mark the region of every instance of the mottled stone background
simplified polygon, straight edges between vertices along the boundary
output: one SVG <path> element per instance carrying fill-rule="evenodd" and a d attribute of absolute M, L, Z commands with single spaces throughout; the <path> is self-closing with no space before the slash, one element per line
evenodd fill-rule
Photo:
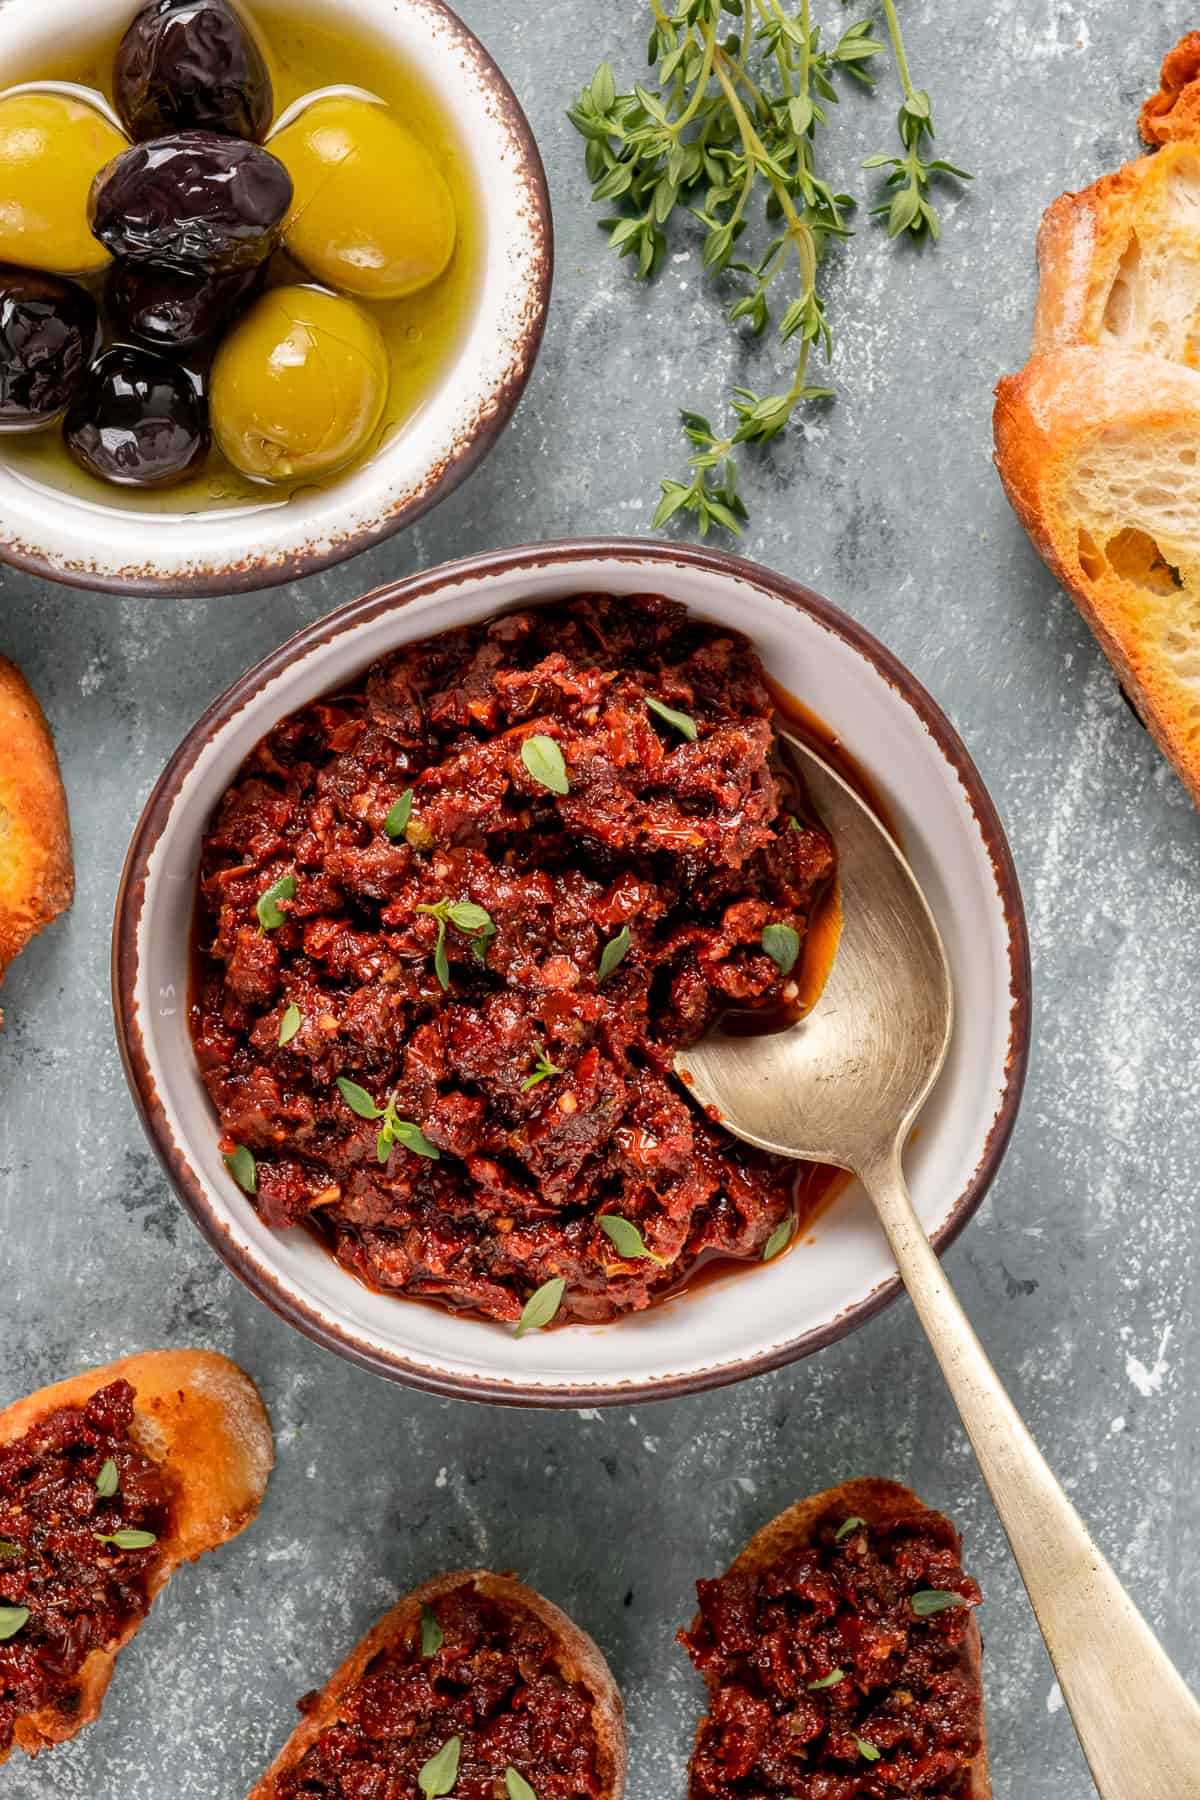
<path fill-rule="evenodd" d="M 680 1794 L 699 1691 L 672 1634 L 691 1611 L 691 1586 L 795 1495 L 865 1471 L 907 1479 L 959 1520 L 986 1593 L 987 1682 L 997 1794 L 1019 1800 L 1081 1800 L 1092 1791 L 1019 1581 L 928 1352 L 905 1305 L 813 1360 L 722 1394 L 604 1414 L 508 1414 L 414 1395 L 359 1374 L 270 1317 L 217 1263 L 181 1212 L 143 1140 L 118 1064 L 108 1009 L 108 936 L 118 870 L 138 809 L 178 736 L 230 680 L 294 629 L 375 584 L 461 552 L 580 531 L 644 531 L 658 475 L 679 469 L 675 404 L 712 406 L 737 370 L 766 386 L 774 349 L 738 361 L 686 237 L 654 292 L 635 288 L 596 232 L 565 104 L 605 52 L 634 74 L 648 8 L 631 0 L 461 1 L 528 107 L 549 168 L 558 228 L 558 281 L 545 351 L 521 411 L 483 472 L 415 530 L 332 574 L 243 600 L 126 603 L 0 575 L 0 647 L 26 668 L 54 721 L 70 791 L 80 880 L 76 907 L 9 975 L 0 1048 L 0 1400 L 133 1348 L 196 1341 L 230 1352 L 262 1383 L 278 1430 L 279 1466 L 258 1526 L 214 1561 L 181 1574 L 121 1663 L 102 1721 L 36 1767 L 11 1765 L 0 1778 L 12 1800 L 238 1800 L 290 1728 L 293 1699 L 318 1682 L 395 1594 L 436 1569 L 474 1561 L 515 1567 L 589 1626 L 609 1654 L 630 1706 L 633 1800 Z M 838 404 L 749 470 L 747 553 L 819 588 L 880 634 L 930 687 L 966 736 L 1009 828 L 1029 907 L 1037 982 L 1035 1050 L 1024 1110 L 995 1192 L 949 1260 L 962 1297 L 1035 1430 L 1113 1559 L 1193 1680 L 1200 1679 L 1195 1241 L 1200 838 L 1195 811 L 1125 706 L 1096 647 L 1016 529 L 989 464 L 992 382 L 1024 359 L 1041 206 L 1135 152 L 1134 113 L 1165 48 L 1200 19 L 1182 0 L 912 0 L 903 5 L 915 73 L 932 89 L 944 152 L 980 173 L 967 197 L 949 199 L 940 251 L 889 250 L 872 227 L 833 259 L 825 281 L 836 332 Z M 892 134 L 892 93 L 847 97 L 834 140 L 844 179 Z M 817 0 L 817 17 L 842 18 L 837 0 Z"/>

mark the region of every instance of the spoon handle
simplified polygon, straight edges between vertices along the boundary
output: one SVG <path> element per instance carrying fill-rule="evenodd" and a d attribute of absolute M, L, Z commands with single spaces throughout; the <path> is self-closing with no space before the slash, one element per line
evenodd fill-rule
<path fill-rule="evenodd" d="M 1103 1800 L 1195 1800 L 1200 1790 L 1200 1705 L 1126 1592 L 1048 1466 L 1010 1400 L 953 1291 L 912 1207 L 897 1148 L 860 1173 L 887 1235 L 900 1272 L 958 1408 L 1026 1586 L 1097 1789 Z"/>

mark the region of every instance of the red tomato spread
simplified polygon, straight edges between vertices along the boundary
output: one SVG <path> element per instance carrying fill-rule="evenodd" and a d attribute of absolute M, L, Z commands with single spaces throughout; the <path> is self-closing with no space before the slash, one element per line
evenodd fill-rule
<path fill-rule="evenodd" d="M 90 1652 L 113 1642 L 148 1610 L 147 1578 L 158 1553 L 153 1543 L 128 1549 L 104 1540 L 126 1530 L 157 1539 L 167 1530 L 169 1499 L 160 1469 L 130 1439 L 134 1389 L 120 1380 L 96 1392 L 83 1407 L 64 1407 L 50 1414 L 23 1436 L 0 1446 L 0 1754 L 11 1747 L 17 1718 L 56 1705 L 69 1715 L 76 1678 Z"/>
<path fill-rule="evenodd" d="M 910 1795 L 947 1800 L 962 1793 L 966 1767 L 979 1750 L 982 1731 L 982 1694 L 964 1659 L 964 1641 L 981 1591 L 961 1568 L 958 1536 L 944 1516 L 925 1513 L 875 1528 L 857 1521 L 839 1538 L 846 1521 L 831 1518 L 812 1547 L 788 1553 L 766 1570 L 698 1582 L 699 1620 L 680 1639 L 710 1686 L 708 1714 L 701 1724 L 690 1770 L 690 1800 L 881 1800 Z"/>
<path fill-rule="evenodd" d="M 493 1800 L 506 1794 L 506 1773 L 513 1769 L 540 1800 L 592 1800 L 611 1791 L 614 1772 L 594 1728 L 591 1696 L 584 1687 L 565 1678 L 552 1634 L 534 1615 L 519 1607 L 505 1608 L 464 1586 L 437 1600 L 408 1636 L 377 1656 L 339 1708 L 338 1722 L 325 1731 L 294 1769 L 276 1778 L 275 1800 L 392 1800 L 428 1792 L 453 1793 L 455 1800 Z"/>
<path fill-rule="evenodd" d="M 192 1017 L 194 1046 L 235 1170 L 270 1225 L 318 1224 L 340 1261 L 373 1285 L 511 1322 L 546 1282 L 564 1279 L 560 1319 L 602 1320 L 649 1305 L 710 1257 L 757 1258 L 796 1205 L 797 1164 L 746 1148 L 700 1114 L 672 1073 L 672 1055 L 730 1008 L 778 1010 L 796 1002 L 792 966 L 834 869 L 828 839 L 795 813 L 800 801 L 775 755 L 771 700 L 749 642 L 663 599 L 591 597 L 500 618 L 403 647 L 343 689 L 286 718 L 251 754 L 221 802 L 202 846 Z"/>

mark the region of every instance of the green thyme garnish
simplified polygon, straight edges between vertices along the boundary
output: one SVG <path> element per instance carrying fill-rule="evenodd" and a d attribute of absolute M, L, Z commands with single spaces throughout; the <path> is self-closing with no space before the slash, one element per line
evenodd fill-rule
<path fill-rule="evenodd" d="M 839 1667 L 831 1671 L 827 1676 L 807 1684 L 808 1691 L 819 1691 L 831 1688 L 839 1684 L 845 1677 L 845 1672 Z"/>
<path fill-rule="evenodd" d="M 415 791 L 410 787 L 401 794 L 389 811 L 384 824 L 384 832 L 389 838 L 398 839 L 404 836 L 412 811 Z"/>
<path fill-rule="evenodd" d="M 472 947 L 477 961 L 486 961 L 487 947 L 497 928 L 490 914 L 483 908 L 469 901 L 454 902 L 445 899 L 435 904 L 423 904 L 416 907 L 415 912 L 433 917 L 439 922 L 434 961 L 437 978 L 444 992 L 450 989 L 450 971 L 446 942 L 449 925 L 473 940 Z"/>
<path fill-rule="evenodd" d="M 21 1607 L 0 1607 L 0 1643 L 14 1638 L 27 1622 L 30 1616 L 29 1608 Z"/>
<path fill-rule="evenodd" d="M 798 959 L 800 948 L 800 937 L 792 926 L 778 923 L 766 925 L 762 934 L 762 948 L 777 966 L 781 976 L 785 977 L 790 974 Z"/>
<path fill-rule="evenodd" d="M 598 984 L 603 983 L 625 959 L 631 946 L 631 930 L 626 924 L 616 936 L 604 945 L 600 959 L 597 976 Z"/>
<path fill-rule="evenodd" d="M 764 338 L 773 326 L 790 364 L 764 393 L 736 386 L 729 395 L 726 420 L 715 425 L 694 410 L 680 413 L 691 459 L 684 479 L 665 479 L 652 528 L 658 531 L 677 515 L 692 514 L 702 536 L 714 527 L 737 535 L 748 517 L 738 491 L 736 460 L 744 447 L 770 445 L 803 410 L 832 398 L 832 388 L 812 382 L 814 356 L 833 357 L 833 331 L 823 295 L 822 266 L 829 248 L 851 235 L 847 216 L 856 204 L 843 179 L 818 173 L 842 77 L 872 89 L 876 62 L 888 49 L 867 16 L 828 38 L 813 21 L 811 0 L 785 7 L 780 0 L 687 0 L 679 6 L 653 0 L 643 11 L 651 28 L 647 57 L 653 73 L 620 92 L 611 65 L 603 62 L 567 114 L 585 141 L 584 164 L 612 251 L 632 262 L 637 279 L 652 280 L 663 267 L 682 227 L 697 219 L 706 232 L 701 259 L 706 276 L 735 291 L 727 313 L 731 332 Z M 934 136 L 928 95 L 912 86 L 894 0 L 882 6 L 901 88 L 900 155 L 870 158 L 869 168 L 889 167 L 884 205 L 890 234 L 937 237 L 938 219 L 928 196 L 931 184 L 964 175 L 953 163 L 923 160 L 924 139 Z"/>
<path fill-rule="evenodd" d="M 427 1760 L 418 1773 L 417 1781 L 427 1800 L 436 1800 L 452 1792 L 457 1781 L 461 1748 L 461 1737 L 453 1736 L 432 1756 Z"/>
<path fill-rule="evenodd" d="M 763 1263 L 773 1261 L 790 1243 L 793 1233 L 795 1221 L 790 1214 L 772 1232 L 767 1241 L 762 1254 Z"/>
<path fill-rule="evenodd" d="M 286 1047 L 295 1037 L 299 1031 L 302 1023 L 302 1016 L 299 1006 L 292 1001 L 287 1007 L 282 1017 L 278 1037 L 279 1047 Z"/>
<path fill-rule="evenodd" d="M 437 1653 L 444 1645 L 444 1633 L 434 1613 L 428 1605 L 423 1605 L 421 1617 L 421 1657 L 428 1659 Z"/>
<path fill-rule="evenodd" d="M 376 1144 L 377 1158 L 382 1165 L 388 1162 L 392 1146 L 398 1143 L 413 1153 L 429 1160 L 440 1160 L 440 1151 L 426 1137 L 418 1125 L 398 1116 L 395 1097 L 390 1097 L 383 1108 L 379 1107 L 367 1090 L 346 1077 L 337 1077 L 336 1084 L 345 1102 L 356 1115 L 366 1120 L 381 1122 Z"/>
<path fill-rule="evenodd" d="M 639 1228 L 631 1221 L 618 1215 L 606 1213 L 598 1217 L 597 1224 L 613 1244 L 621 1258 L 627 1260 L 648 1259 L 664 1267 L 667 1260 L 650 1250 L 646 1244 Z"/>
<path fill-rule="evenodd" d="M 853 1532 L 866 1524 L 865 1520 L 857 1516 L 851 1516 L 844 1521 L 835 1534 L 835 1542 L 840 1543 Z"/>
<path fill-rule="evenodd" d="M 918 1618 L 924 1619 L 953 1608 L 966 1607 L 967 1602 L 961 1594 L 949 1591 L 923 1590 L 916 1593 L 911 1597 L 910 1604 L 913 1615 Z"/>
<path fill-rule="evenodd" d="M 505 1771 L 505 1784 L 508 1800 L 539 1800 L 536 1791 L 514 1766 L 508 1765 Z"/>
<path fill-rule="evenodd" d="M 277 929 L 284 924 L 286 916 L 278 902 L 294 898 L 296 891 L 296 880 L 294 875 L 289 874 L 276 882 L 261 895 L 256 905 L 256 910 L 261 933 Z"/>
<path fill-rule="evenodd" d="M 547 1056 L 543 1047 L 539 1045 L 537 1049 L 537 1058 L 533 1072 L 521 1083 L 521 1092 L 528 1092 L 545 1080 L 564 1073 L 563 1069 L 551 1061 Z"/>
<path fill-rule="evenodd" d="M 238 1144 L 234 1152 L 224 1157 L 225 1165 L 237 1183 L 247 1194 L 257 1195 L 257 1167 L 255 1157 L 247 1147 Z"/>
<path fill-rule="evenodd" d="M 861 1757 L 870 1762 L 880 1761 L 881 1752 L 876 1746 L 855 1733 L 852 1733 L 853 1739 Z"/>
<path fill-rule="evenodd" d="M 119 1470 L 115 1459 L 110 1457 L 104 1461 L 97 1477 L 95 1485 L 97 1495 L 101 1498 L 111 1498 L 117 1493 L 119 1482 Z"/>
<path fill-rule="evenodd" d="M 550 1324 L 558 1312 L 566 1287 L 565 1278 L 557 1277 L 545 1282 L 533 1293 L 524 1305 L 516 1331 L 516 1336 L 520 1338 L 530 1331 L 542 1329 Z"/>
<path fill-rule="evenodd" d="M 128 1551 L 150 1548 L 157 1543 L 157 1535 L 150 1531 L 128 1528 L 124 1528 L 112 1534 L 93 1532 L 93 1536 L 98 1542 Z"/>
<path fill-rule="evenodd" d="M 687 714 L 672 708 L 653 697 L 647 696 L 645 704 L 649 710 L 676 730 L 688 741 L 695 742 L 698 736 L 696 721 Z"/>
<path fill-rule="evenodd" d="M 526 770 L 539 785 L 560 796 L 570 793 L 570 784 L 561 747 L 555 739 L 543 734 L 533 734 L 522 743 L 520 754 Z"/>

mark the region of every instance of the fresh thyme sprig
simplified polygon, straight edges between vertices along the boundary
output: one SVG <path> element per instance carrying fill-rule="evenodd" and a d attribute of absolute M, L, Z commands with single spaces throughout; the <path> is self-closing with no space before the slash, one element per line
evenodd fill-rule
<path fill-rule="evenodd" d="M 739 290 L 728 315 L 762 337 L 776 315 L 779 338 L 796 349 L 791 380 L 779 391 L 761 393 L 739 385 L 731 392 L 731 425 L 722 431 L 696 411 L 682 412 L 683 429 L 692 449 L 689 480 L 664 480 L 652 527 L 659 529 L 678 514 L 692 514 L 703 536 L 713 527 L 737 535 L 749 516 L 738 492 L 736 452 L 742 444 L 765 445 L 782 433 L 800 406 L 832 397 L 830 387 L 809 382 L 809 363 L 814 347 L 829 361 L 834 343 L 817 276 L 829 242 L 850 235 L 846 219 L 856 203 L 818 173 L 815 154 L 818 129 L 827 126 L 839 74 L 873 88 L 873 60 L 886 50 L 864 18 L 824 49 L 807 0 L 788 12 L 781 0 L 678 0 L 674 12 L 651 0 L 654 16 L 647 57 L 657 73 L 657 91 L 639 83 L 620 94 L 611 65 L 603 63 L 567 115 L 586 141 L 585 162 L 596 202 L 618 202 L 622 210 L 601 220 L 619 257 L 633 259 L 638 278 L 652 279 L 666 259 L 670 221 L 683 209 L 704 226 L 703 265 L 711 277 L 732 277 Z M 933 133 L 927 96 L 910 82 L 893 0 L 883 2 L 904 91 L 901 131 L 904 157 L 885 159 L 898 192 L 887 201 L 907 229 L 936 235 L 936 215 L 924 194 L 932 172 L 959 173 L 920 156 L 925 136 Z M 751 226 L 753 199 L 761 197 L 761 240 L 748 257 L 738 249 Z M 915 183 L 916 202 L 899 199 Z M 725 14 L 740 24 L 727 32 Z"/>
<path fill-rule="evenodd" d="M 933 174 L 948 175 L 962 181 L 973 179 L 969 172 L 941 158 L 925 159 L 921 153 L 927 136 L 931 144 L 935 137 L 930 99 L 927 91 L 913 87 L 894 0 L 882 0 L 897 67 L 903 89 L 903 100 L 896 119 L 903 155 L 898 157 L 878 152 L 863 163 L 864 169 L 891 169 L 884 186 L 892 191 L 882 202 L 871 209 L 872 215 L 886 215 L 890 239 L 907 232 L 918 239 L 926 234 L 936 241 L 940 234 L 940 218 L 927 193 Z"/>

